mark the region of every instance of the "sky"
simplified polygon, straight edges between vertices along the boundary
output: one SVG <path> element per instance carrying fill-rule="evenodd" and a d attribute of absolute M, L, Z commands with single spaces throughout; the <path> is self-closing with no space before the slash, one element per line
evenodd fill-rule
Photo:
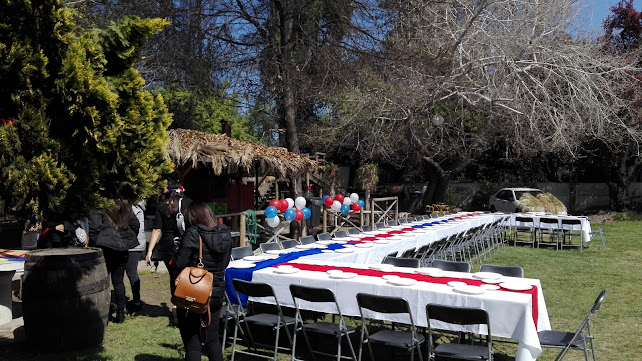
<path fill-rule="evenodd" d="M 610 8 L 617 5 L 621 0 L 584 0 L 586 12 L 579 15 L 576 24 L 578 26 L 578 30 L 588 35 L 598 36 L 602 29 L 602 22 L 610 13 Z M 633 3 L 635 9 L 639 11 L 642 7 L 642 1 L 638 0 Z"/>

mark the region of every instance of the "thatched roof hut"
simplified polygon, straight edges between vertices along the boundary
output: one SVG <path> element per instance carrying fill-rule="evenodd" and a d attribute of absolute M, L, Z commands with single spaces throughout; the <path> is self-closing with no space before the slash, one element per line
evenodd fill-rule
<path fill-rule="evenodd" d="M 308 172 L 315 172 L 318 167 L 318 163 L 305 156 L 290 152 L 284 149 L 236 139 L 221 134 L 211 134 L 193 130 L 183 129 L 173 129 L 168 131 L 169 141 L 167 153 L 176 166 L 177 174 L 182 178 L 190 169 L 199 167 L 204 165 L 212 169 L 215 175 L 244 173 L 248 174 L 257 166 L 262 173 L 270 173 L 280 178 L 290 175 L 302 174 Z"/>

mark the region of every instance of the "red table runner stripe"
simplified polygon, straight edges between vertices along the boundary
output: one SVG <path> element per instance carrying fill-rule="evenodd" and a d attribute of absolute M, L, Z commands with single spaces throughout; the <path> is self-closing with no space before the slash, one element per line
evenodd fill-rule
<path fill-rule="evenodd" d="M 414 279 L 418 281 L 440 284 L 447 284 L 448 282 L 455 281 L 463 282 L 469 285 L 479 286 L 485 283 L 480 280 L 474 279 L 447 277 L 434 277 L 422 274 L 415 273 L 395 272 L 383 271 L 372 269 L 366 269 L 336 266 L 320 265 L 305 264 L 293 262 L 286 263 L 301 270 L 323 272 L 330 270 L 340 270 L 344 272 L 352 272 L 364 276 L 380 277 L 384 275 L 395 275 L 401 277 Z M 538 310 L 538 295 L 537 286 L 532 286 L 531 290 L 523 291 L 515 291 L 502 288 L 499 290 L 507 292 L 513 292 L 527 294 L 531 295 L 532 301 L 532 310 L 533 320 L 537 330 Z"/>

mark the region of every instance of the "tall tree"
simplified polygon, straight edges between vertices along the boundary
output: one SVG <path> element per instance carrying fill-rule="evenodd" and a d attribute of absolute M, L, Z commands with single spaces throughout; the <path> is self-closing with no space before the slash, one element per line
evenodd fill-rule
<path fill-rule="evenodd" d="M 599 139 L 608 144 L 619 144 L 623 136 L 636 140 L 641 139 L 640 126 L 628 123 L 623 115 L 630 111 L 630 104 L 619 97 L 620 90 L 635 80 L 626 71 L 635 68 L 622 59 L 606 54 L 591 42 L 572 39 L 566 31 L 570 23 L 575 2 L 566 0 L 549 3 L 520 0 L 501 0 L 407 1 L 385 1 L 388 9 L 395 14 L 395 26 L 389 32 L 384 54 L 361 73 L 362 81 L 336 99 L 334 112 L 326 124 L 319 127 L 317 134 L 329 134 L 334 144 L 351 145 L 350 149 L 365 162 L 376 161 L 425 170 L 432 186 L 424 197 L 426 203 L 440 201 L 449 179 L 459 173 L 485 149 L 501 146 L 507 158 L 533 155 L 537 152 L 565 152 L 574 156 L 586 139 Z"/>
<path fill-rule="evenodd" d="M 608 170 L 608 181 L 612 208 L 619 211 L 625 210 L 630 205 L 628 194 L 629 187 L 639 172 L 642 162 L 640 158 L 639 141 L 623 135 L 621 143 L 614 147 L 609 144 L 595 144 L 596 149 L 603 158 L 607 158 Z M 610 9 L 612 13 L 604 22 L 605 35 L 601 39 L 604 45 L 606 53 L 613 54 L 636 64 L 639 69 L 642 65 L 642 53 L 639 44 L 642 33 L 642 14 L 634 9 L 633 0 L 623 0 Z M 642 82 L 642 73 L 638 68 L 630 72 L 637 81 L 622 89 L 620 96 L 632 104 L 631 111 L 621 115 L 631 127 L 642 127 L 642 95 L 640 95 L 640 82 Z"/>
<path fill-rule="evenodd" d="M 0 128 L 0 181 L 4 186 L 0 189 L 3 211 L 33 212 L 46 218 L 75 218 L 87 214 L 90 209 L 104 206 L 109 198 L 136 200 L 155 194 L 161 187 L 161 175 L 171 170 L 171 164 L 164 154 L 164 147 L 167 140 L 166 130 L 171 120 L 161 96 L 154 97 L 144 89 L 144 80 L 133 67 L 140 56 L 140 50 L 145 40 L 166 25 L 166 21 L 127 17 L 100 30 L 84 31 L 75 25 L 69 13 L 58 0 L 18 0 L 0 4 L 0 105 L 0 118 L 4 119 Z"/>

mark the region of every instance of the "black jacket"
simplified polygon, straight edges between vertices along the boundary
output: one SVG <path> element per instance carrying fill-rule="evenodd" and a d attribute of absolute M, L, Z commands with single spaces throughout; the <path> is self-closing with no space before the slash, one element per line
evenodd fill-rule
<path fill-rule="evenodd" d="M 172 262 L 172 266 L 179 272 L 185 267 L 198 265 L 199 245 L 199 234 L 202 238 L 203 244 L 203 256 L 202 260 L 205 269 L 213 274 L 213 281 L 212 302 L 222 302 L 225 290 L 224 279 L 225 271 L 230 261 L 232 244 L 231 235 L 227 226 L 223 225 L 218 225 L 214 227 L 207 227 L 201 224 L 188 228 L 182 236 L 181 243 L 175 256 Z"/>
<path fill-rule="evenodd" d="M 126 251 L 139 245 L 137 237 L 140 225 L 138 219 L 132 214 L 129 227 L 118 230 L 114 229 L 107 215 L 101 212 L 92 211 L 89 220 L 89 246 L 113 249 L 117 251 Z"/>

